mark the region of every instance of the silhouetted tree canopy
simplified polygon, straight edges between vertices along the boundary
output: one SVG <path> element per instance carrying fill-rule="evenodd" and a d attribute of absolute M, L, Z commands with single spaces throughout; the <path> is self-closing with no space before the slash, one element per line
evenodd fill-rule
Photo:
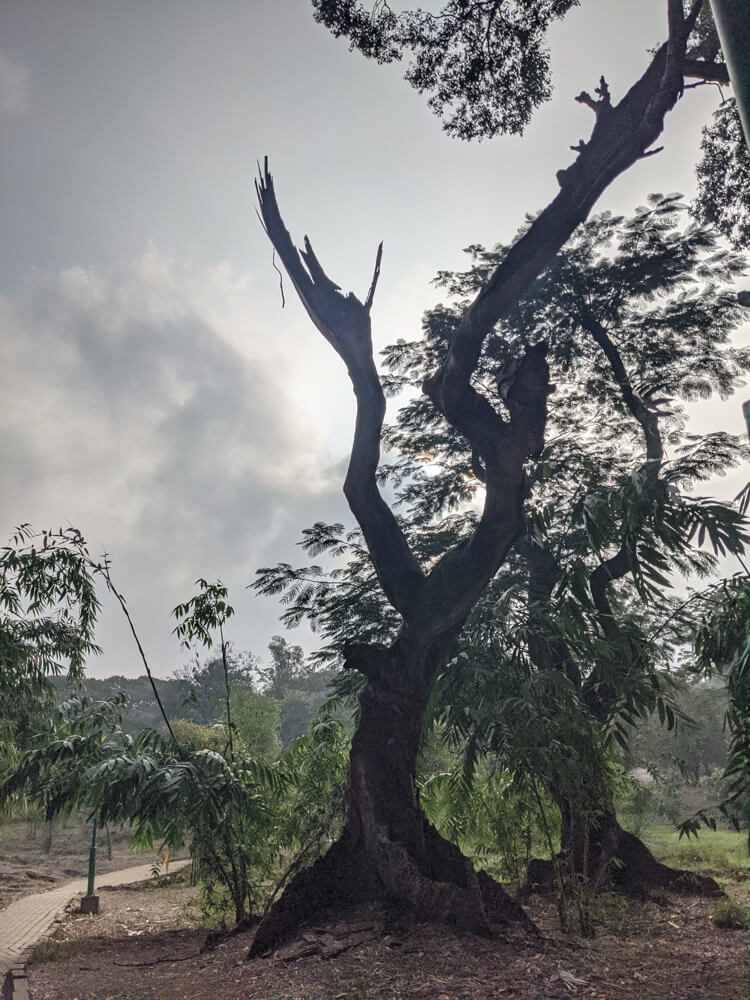
<path fill-rule="evenodd" d="M 384 0 L 366 6 L 356 0 L 313 0 L 316 19 L 338 36 L 348 37 L 351 48 L 381 63 L 408 60 L 404 77 L 418 92 L 427 94 L 429 106 L 440 118 L 447 133 L 460 139 L 487 138 L 502 133 L 522 134 L 534 110 L 551 96 L 549 52 L 545 41 L 550 23 L 563 17 L 579 0 L 570 0 L 448 0 L 436 14 L 420 8 L 398 13 Z"/>

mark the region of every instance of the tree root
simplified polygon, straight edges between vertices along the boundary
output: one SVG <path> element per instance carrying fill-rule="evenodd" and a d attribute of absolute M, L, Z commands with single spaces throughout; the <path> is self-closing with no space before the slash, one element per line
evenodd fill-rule
<path fill-rule="evenodd" d="M 626 831 L 621 831 L 617 855 L 624 867 L 615 873 L 615 885 L 622 888 L 623 893 L 634 895 L 643 894 L 650 888 L 669 890 L 679 893 L 692 894 L 715 898 L 724 895 L 723 891 L 713 878 L 683 869 L 672 868 L 656 860 L 653 855 L 643 842 L 633 834 Z"/>
<path fill-rule="evenodd" d="M 266 955 L 293 937 L 304 927 L 367 903 L 378 902 L 397 905 L 403 913 L 418 921 L 443 923 L 482 936 L 496 936 L 499 925 L 518 924 L 529 933 L 539 933 L 523 909 L 486 872 L 477 872 L 456 847 L 443 839 L 425 822 L 421 858 L 405 844 L 377 836 L 366 844 L 345 831 L 341 838 L 309 868 L 297 875 L 262 920 L 248 953 L 248 959 Z"/>
<path fill-rule="evenodd" d="M 281 896 L 270 908 L 261 921 L 252 943 L 247 957 L 252 958 L 267 954 L 280 944 L 290 940 L 299 929 L 336 911 L 347 909 L 358 903 L 370 901 L 373 897 L 366 871 L 354 863 L 353 855 L 346 834 L 308 868 L 298 873 L 287 886 Z"/>
<path fill-rule="evenodd" d="M 713 878 L 687 870 L 672 868 L 658 861 L 642 841 L 633 834 L 623 830 L 619 826 L 613 856 L 606 868 L 606 879 L 602 880 L 600 888 L 609 888 L 633 898 L 646 899 L 651 890 L 664 890 L 678 893 L 699 895 L 714 899 L 725 894 Z M 525 902 L 533 892 L 552 892 L 555 888 L 554 866 L 551 860 L 534 859 L 529 864 L 526 881 L 519 891 L 517 898 Z"/>

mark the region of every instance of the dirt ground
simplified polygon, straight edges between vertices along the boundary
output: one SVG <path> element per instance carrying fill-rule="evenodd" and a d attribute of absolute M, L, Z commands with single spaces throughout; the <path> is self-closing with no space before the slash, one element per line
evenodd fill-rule
<path fill-rule="evenodd" d="M 48 825 L 43 821 L 17 820 L 0 825 L 0 910 L 25 895 L 44 891 L 75 878 L 86 877 L 88 872 L 89 850 L 91 844 L 92 828 L 90 824 L 72 818 L 53 825 L 50 838 Z M 108 843 L 106 830 L 100 831 L 97 840 L 96 871 L 101 874 L 158 860 L 156 854 L 145 854 L 130 847 L 130 834 L 127 830 L 111 829 Z"/>
<path fill-rule="evenodd" d="M 206 951 L 206 929 L 185 930 L 186 908 L 196 892 L 184 884 L 158 889 L 153 886 L 103 891 L 99 918 L 72 913 L 38 952 L 28 972 L 32 1000 L 313 1000 L 506 1000 L 569 1000 L 574 997 L 601 1000 L 739 1000 L 747 995 L 748 943 L 745 932 L 718 929 L 709 918 L 712 902 L 693 897 L 665 896 L 657 903 L 628 903 L 616 897 L 604 897 L 598 908 L 598 934 L 592 941 L 562 935 L 557 928 L 557 914 L 551 903 L 533 898 L 529 912 L 544 934 L 540 940 L 513 933 L 498 940 L 485 940 L 431 925 L 410 928 L 391 922 L 380 910 L 362 910 L 326 928 L 311 928 L 298 942 L 271 957 L 248 962 L 244 959 L 253 933 L 235 936 Z M 737 902 L 746 900 L 746 888 L 740 882 L 730 888 Z"/>

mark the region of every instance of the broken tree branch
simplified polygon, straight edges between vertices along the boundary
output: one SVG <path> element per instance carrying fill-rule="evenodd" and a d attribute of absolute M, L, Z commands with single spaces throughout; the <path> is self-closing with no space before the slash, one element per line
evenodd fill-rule
<path fill-rule="evenodd" d="M 369 312 L 371 308 L 380 273 L 383 248 L 383 243 L 381 242 L 378 247 L 372 281 L 364 304 L 366 310 Z"/>
<path fill-rule="evenodd" d="M 351 509 L 361 528 L 384 592 L 396 610 L 407 618 L 424 589 L 425 578 L 392 512 L 381 496 L 375 478 L 380 456 L 380 439 L 385 412 L 385 397 L 374 362 L 369 312 L 373 299 L 382 256 L 382 243 L 378 250 L 374 277 L 364 305 L 351 292 L 344 297 L 338 285 L 327 276 L 306 235 L 303 250 L 296 250 L 280 214 L 267 158 L 256 185 L 263 226 L 285 267 L 306 310 L 316 326 L 346 364 L 358 403 L 354 438 L 344 490 Z"/>

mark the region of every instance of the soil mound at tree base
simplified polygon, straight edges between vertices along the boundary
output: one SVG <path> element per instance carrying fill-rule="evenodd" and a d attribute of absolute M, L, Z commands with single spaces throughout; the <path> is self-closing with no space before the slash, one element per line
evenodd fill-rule
<path fill-rule="evenodd" d="M 724 895 L 722 888 L 711 876 L 679 868 L 673 868 L 658 861 L 638 837 L 620 828 L 618 823 L 617 830 L 616 862 L 609 863 L 605 885 L 625 895 L 644 901 L 651 897 L 654 891 L 666 890 L 670 892 L 716 899 Z M 533 859 L 528 865 L 526 882 L 519 891 L 518 899 L 525 904 L 533 892 L 549 893 L 554 891 L 556 879 L 555 867 L 550 859 Z"/>

